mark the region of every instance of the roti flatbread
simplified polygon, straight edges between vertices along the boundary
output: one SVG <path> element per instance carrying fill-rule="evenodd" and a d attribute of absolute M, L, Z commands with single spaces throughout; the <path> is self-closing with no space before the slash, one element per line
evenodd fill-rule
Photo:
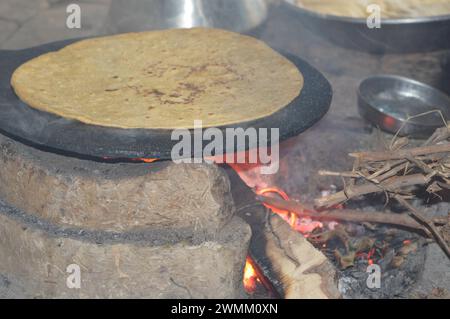
<path fill-rule="evenodd" d="M 11 83 L 16 93 L 25 103 L 34 108 L 86 123 L 109 127 L 159 129 L 192 128 L 195 120 L 203 120 L 203 127 L 222 126 L 265 117 L 283 108 L 299 95 L 303 85 L 303 77 L 295 65 L 259 40 L 246 36 L 218 29 L 195 28 L 131 33 L 84 40 L 67 46 L 61 50 L 42 55 L 25 63 L 14 72 Z"/>

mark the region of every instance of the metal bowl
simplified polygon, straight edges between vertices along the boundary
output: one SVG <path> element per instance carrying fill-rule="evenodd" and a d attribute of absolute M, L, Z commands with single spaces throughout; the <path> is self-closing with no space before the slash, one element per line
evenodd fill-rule
<path fill-rule="evenodd" d="M 105 28 L 105 33 L 113 33 L 134 32 L 157 29 L 178 28 L 207 27 L 222 28 L 237 32 L 248 33 L 259 26 L 266 20 L 269 7 L 269 3 L 274 0 L 112 0 L 108 17 Z"/>
<path fill-rule="evenodd" d="M 293 18 L 299 19 L 306 28 L 340 46 L 351 49 L 380 54 L 389 53 L 401 53 L 426 52 L 450 48 L 450 15 L 437 16 L 417 18 L 393 19 L 381 19 L 381 28 L 377 29 L 370 29 L 367 25 L 367 20 L 355 18 L 338 16 L 323 14 L 304 9 L 294 4 L 294 0 L 283 0 L 281 6 L 289 12 Z"/>
<path fill-rule="evenodd" d="M 450 99 L 448 96 L 436 89 L 423 83 L 408 78 L 391 75 L 379 75 L 368 78 L 361 82 L 358 91 L 358 102 L 360 114 L 371 123 L 391 133 L 397 133 L 401 128 L 400 135 L 406 135 L 420 137 L 430 135 L 437 128 L 444 126 L 444 121 L 450 120 Z M 434 110 L 442 111 L 440 113 Z M 420 114 L 424 115 L 416 117 Z"/>

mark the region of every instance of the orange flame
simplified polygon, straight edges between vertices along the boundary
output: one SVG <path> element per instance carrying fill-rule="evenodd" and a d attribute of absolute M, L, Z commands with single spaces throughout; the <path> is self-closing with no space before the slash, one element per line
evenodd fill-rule
<path fill-rule="evenodd" d="M 158 161 L 158 159 L 156 158 L 137 158 L 136 161 L 139 161 L 147 163 L 152 163 L 156 161 Z"/>
<path fill-rule="evenodd" d="M 279 209 L 266 204 L 263 204 L 284 219 L 293 229 L 301 233 L 306 237 L 317 228 L 322 228 L 323 224 L 320 222 L 311 220 L 310 218 L 300 218 L 296 215 L 288 211 Z M 269 188 L 265 188 L 255 191 L 259 195 L 264 195 L 268 193 L 274 193 L 278 195 L 288 202 L 289 196 L 283 191 L 275 187 L 271 187 Z"/>
<path fill-rule="evenodd" d="M 247 293 L 251 294 L 255 292 L 257 285 L 257 283 L 261 281 L 260 280 L 253 265 L 253 263 L 250 257 L 248 255 L 246 258 L 246 262 L 244 270 L 244 276 L 243 281 L 244 287 Z"/>

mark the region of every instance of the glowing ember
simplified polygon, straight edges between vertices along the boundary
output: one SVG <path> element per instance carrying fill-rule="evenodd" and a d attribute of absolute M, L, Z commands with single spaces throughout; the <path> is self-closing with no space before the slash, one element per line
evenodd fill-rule
<path fill-rule="evenodd" d="M 244 276 L 243 281 L 244 287 L 247 293 L 251 294 L 255 292 L 257 285 L 257 283 L 261 281 L 260 280 L 253 265 L 253 263 L 252 259 L 248 256 L 247 255 L 244 271 Z"/>
<path fill-rule="evenodd" d="M 367 256 L 369 266 L 370 264 L 371 266 L 374 262 L 373 257 L 375 253 L 375 248 L 374 248 L 370 249 L 370 250 Z"/>
<path fill-rule="evenodd" d="M 158 160 L 157 158 L 138 158 L 134 160 L 147 163 L 152 163 Z"/>
<path fill-rule="evenodd" d="M 154 158 L 131 158 L 128 160 L 135 162 L 139 162 L 152 163 L 159 160 L 160 159 Z M 104 156 L 103 159 L 107 161 L 109 161 L 117 159 L 117 158 L 112 157 L 108 157 Z"/>
<path fill-rule="evenodd" d="M 362 258 L 367 260 L 369 266 L 375 263 L 375 257 L 376 249 L 377 248 L 373 247 L 367 253 L 363 252 L 358 252 L 356 253 L 356 257 Z"/>

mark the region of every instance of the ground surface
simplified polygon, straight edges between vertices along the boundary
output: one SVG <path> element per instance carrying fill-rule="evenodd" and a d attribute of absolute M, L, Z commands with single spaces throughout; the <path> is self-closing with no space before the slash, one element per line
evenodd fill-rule
<path fill-rule="evenodd" d="M 280 175 L 276 179 L 293 197 L 300 198 L 303 194 L 316 195 L 320 188 L 328 188 L 332 180 L 318 180 L 315 175 L 316 170 L 323 168 L 336 170 L 348 168 L 349 162 L 346 156 L 348 152 L 376 145 L 373 130 L 357 115 L 356 90 L 359 82 L 369 75 L 380 73 L 391 73 L 411 76 L 434 85 L 450 93 L 450 81 L 448 81 L 450 52 L 438 52 L 429 54 L 391 55 L 380 57 L 342 49 L 314 36 L 298 22 L 287 18 L 283 12 L 275 10 L 270 14 L 269 21 L 260 31 L 261 38 L 272 46 L 299 55 L 323 72 L 333 85 L 334 97 L 331 109 L 327 116 L 313 128 L 290 142 L 290 147 L 283 151 L 285 165 L 281 167 Z M 102 34 L 104 23 L 107 19 L 110 0 L 76 1 L 81 4 L 82 16 L 82 30 L 70 29 L 66 27 L 66 7 L 71 2 L 59 0 L 0 0 L 0 49 L 19 49 L 62 39 Z M 432 295 L 446 296 L 445 291 L 450 291 L 450 262 L 436 245 L 432 244 L 428 248 L 424 271 L 419 282 L 411 293 L 411 297 L 423 297 Z M 0 297 L 8 296 L 12 293 L 1 288 L 8 287 L 8 282 L 0 277 L 0 293 Z M 446 213 L 449 209 L 448 202 L 440 205 L 439 212 Z"/>

